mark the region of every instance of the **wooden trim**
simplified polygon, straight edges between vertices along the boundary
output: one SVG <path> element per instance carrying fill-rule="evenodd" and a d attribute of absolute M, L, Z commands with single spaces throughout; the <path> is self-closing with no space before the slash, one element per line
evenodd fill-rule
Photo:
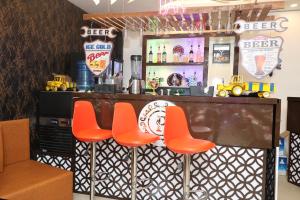
<path fill-rule="evenodd" d="M 74 93 L 76 97 L 95 98 L 110 99 L 114 99 L 121 98 L 125 100 L 135 100 L 148 101 L 152 101 L 157 99 L 157 97 L 162 100 L 176 101 L 189 102 L 189 103 L 196 102 L 209 103 L 236 104 L 240 104 L 265 105 L 276 106 L 280 103 L 280 99 L 272 98 L 267 98 L 245 97 L 212 97 L 200 96 L 202 97 L 196 96 L 166 96 L 168 95 L 160 96 L 153 95 L 133 94 L 125 94 L 121 93 L 111 94 L 104 94 L 95 92 L 87 93 L 80 93 L 76 92 Z"/>
<path fill-rule="evenodd" d="M 259 13 L 261 9 L 257 8 L 254 8 L 251 13 L 249 20 L 250 21 L 256 21 L 256 20 L 258 17 L 258 13 Z"/>
<path fill-rule="evenodd" d="M 284 1 L 276 1 L 272 2 L 254 4 L 252 3 L 239 5 L 221 6 L 206 7 L 188 8 L 185 10 L 185 14 L 201 13 L 206 12 L 215 12 L 221 10 L 247 10 L 255 8 L 259 8 L 263 9 L 263 7 L 267 6 L 271 6 L 273 11 L 274 10 L 282 9 L 286 6 Z M 153 11 L 151 12 L 139 12 L 119 13 L 102 13 L 84 14 L 83 16 L 83 20 L 91 20 L 94 18 L 101 18 L 110 17 L 108 18 L 115 17 L 119 18 L 124 17 L 145 17 L 157 16 L 162 15 L 157 11 Z"/>
<path fill-rule="evenodd" d="M 147 51 L 147 37 L 143 36 L 142 45 L 142 79 L 145 80 L 146 83 L 146 67 Z M 147 82 L 146 84 L 148 84 Z"/>
<path fill-rule="evenodd" d="M 272 7 L 273 6 L 269 5 L 265 7 L 264 7 L 261 12 L 259 16 L 257 18 L 258 22 L 259 21 L 265 20 L 268 14 L 272 8 Z"/>

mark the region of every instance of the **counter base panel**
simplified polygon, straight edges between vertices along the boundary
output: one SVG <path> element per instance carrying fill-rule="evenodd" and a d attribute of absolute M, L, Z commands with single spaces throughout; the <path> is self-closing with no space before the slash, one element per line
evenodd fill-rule
<path fill-rule="evenodd" d="M 198 189 L 205 190 L 210 194 L 210 200 L 216 200 L 221 198 L 230 199 L 258 200 L 264 199 L 265 159 L 266 151 L 258 149 L 247 149 L 239 147 L 227 147 L 217 146 L 216 148 L 206 153 L 193 155 L 191 167 L 191 188 L 194 190 Z M 153 179 L 153 186 L 143 191 L 138 192 L 137 199 L 160 199 L 158 200 L 172 199 L 176 200 L 182 198 L 183 176 L 182 166 L 183 156 L 172 152 L 163 147 L 149 145 L 138 150 L 138 177 L 142 179 L 150 177 Z M 96 171 L 107 171 L 111 173 L 111 180 L 104 182 L 96 182 L 96 194 L 104 197 L 120 199 L 128 199 L 130 196 L 130 161 L 128 149 L 119 145 L 112 140 L 108 140 L 97 144 L 97 152 Z M 76 142 L 75 185 L 75 192 L 85 193 L 89 191 L 89 156 L 85 154 L 89 148 L 89 144 L 81 142 Z"/>
<path fill-rule="evenodd" d="M 271 148 L 273 149 L 267 149 L 265 159 L 266 159 L 266 163 L 265 184 L 265 200 L 274 200 L 275 198 L 275 189 L 276 171 L 276 166 L 275 168 L 276 160 L 276 148 Z"/>
<path fill-rule="evenodd" d="M 289 144 L 290 144 L 289 148 L 288 169 L 288 182 L 289 182 L 295 185 L 300 186 L 300 134 L 294 133 L 291 132 L 290 137 Z"/>
<path fill-rule="evenodd" d="M 192 156 L 191 175 L 191 189 L 205 189 L 210 195 L 210 200 L 224 199 L 274 200 L 275 174 L 275 149 L 262 150 L 237 147 L 229 147 L 217 146 L 215 149 L 203 154 L 196 154 Z M 144 178 L 151 177 L 154 181 L 154 185 L 147 190 L 138 192 L 138 199 L 155 199 L 159 200 L 172 199 L 176 200 L 181 198 L 182 194 L 183 173 L 182 166 L 183 156 L 175 154 L 163 147 L 150 145 L 139 149 L 138 162 L 138 174 L 139 178 Z M 117 144 L 111 139 L 97 144 L 97 151 L 96 172 L 109 171 L 112 177 L 108 182 L 96 182 L 96 195 L 103 197 L 115 199 L 129 199 L 130 195 L 130 155 L 128 149 Z M 90 190 L 89 171 L 89 144 L 76 141 L 76 150 L 75 163 L 72 163 L 72 159 L 68 157 L 43 155 L 45 154 L 37 155 L 37 160 L 44 163 L 64 169 L 73 171 L 73 164 L 75 165 L 74 176 L 74 192 L 88 194 Z"/>
<path fill-rule="evenodd" d="M 41 162 L 42 163 L 46 164 L 66 170 L 71 171 L 73 171 L 72 166 L 73 162 L 71 157 L 67 157 L 52 155 L 41 154 L 37 154 L 36 157 L 37 161 Z"/>

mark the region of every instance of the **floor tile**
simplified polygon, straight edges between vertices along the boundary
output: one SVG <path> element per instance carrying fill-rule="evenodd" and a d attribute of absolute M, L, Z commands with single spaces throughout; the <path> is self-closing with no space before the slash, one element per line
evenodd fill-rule
<path fill-rule="evenodd" d="M 282 175 L 279 175 L 278 182 L 278 200 L 299 200 L 300 198 L 300 187 L 294 185 L 288 182 L 287 181 L 287 177 Z"/>

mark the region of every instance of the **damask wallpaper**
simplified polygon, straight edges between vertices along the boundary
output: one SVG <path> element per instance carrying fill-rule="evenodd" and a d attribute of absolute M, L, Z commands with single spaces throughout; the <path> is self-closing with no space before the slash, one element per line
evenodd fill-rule
<path fill-rule="evenodd" d="M 70 74 L 74 66 L 70 65 L 74 59 L 74 55 L 82 54 L 83 46 L 83 40 L 80 36 L 80 28 L 83 24 L 82 19 L 83 11 L 66 0 L 1 0 L 0 3 L 0 120 L 14 119 L 34 116 L 38 91 L 44 88 L 47 80 L 52 78 L 52 73 L 63 73 Z"/>

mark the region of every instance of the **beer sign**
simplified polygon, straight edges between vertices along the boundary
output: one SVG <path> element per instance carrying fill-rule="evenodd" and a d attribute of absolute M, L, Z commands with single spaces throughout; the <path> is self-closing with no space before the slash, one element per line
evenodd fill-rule
<path fill-rule="evenodd" d="M 241 63 L 244 68 L 252 75 L 258 79 L 261 79 L 271 73 L 279 63 L 279 54 L 281 50 L 283 41 L 284 40 L 280 37 L 255 36 L 257 37 L 250 39 L 244 39 L 240 40 L 239 45 L 241 57 Z"/>
<path fill-rule="evenodd" d="M 289 21 L 288 20 L 287 18 L 282 17 L 272 21 L 257 21 L 247 22 L 243 20 L 238 20 L 233 24 L 240 28 L 238 28 L 234 30 L 237 34 L 240 34 L 247 31 L 261 31 L 274 30 L 278 32 L 282 32 L 288 29 L 286 28 L 288 27 L 283 27 L 282 23 L 285 22 Z"/>
<path fill-rule="evenodd" d="M 91 71 L 93 73 L 97 76 L 98 76 L 109 66 L 111 58 L 111 53 L 113 46 L 112 42 L 106 42 L 98 40 L 96 40 L 92 42 L 85 42 L 84 45 L 86 64 Z"/>
<path fill-rule="evenodd" d="M 90 28 L 86 26 L 84 26 L 80 28 L 84 31 L 84 33 L 80 35 L 85 38 L 89 36 L 106 36 L 110 38 L 115 38 L 117 35 L 113 33 L 117 30 L 115 29 L 117 28 L 111 27 L 107 29 L 94 28 Z"/>

